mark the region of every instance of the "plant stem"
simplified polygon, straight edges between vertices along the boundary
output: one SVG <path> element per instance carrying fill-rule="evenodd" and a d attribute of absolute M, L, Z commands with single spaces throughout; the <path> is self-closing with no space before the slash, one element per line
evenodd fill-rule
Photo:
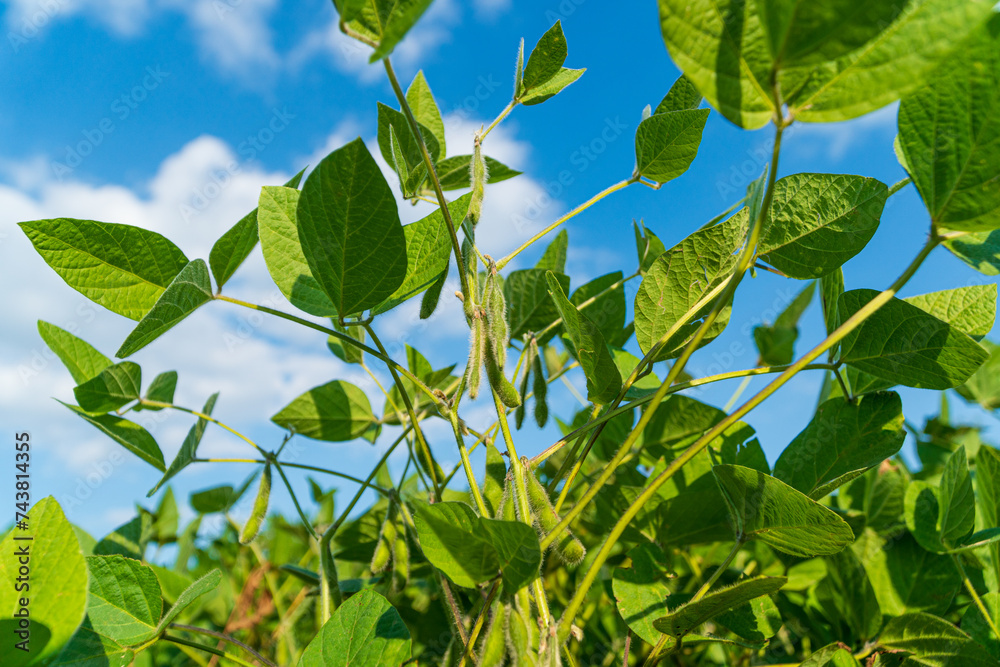
<path fill-rule="evenodd" d="M 343 333 L 297 316 L 264 306 L 251 303 L 219 294 L 212 297 L 216 300 L 227 302 L 250 309 L 266 313 L 301 325 L 332 336 L 343 342 L 347 343 L 379 359 L 405 376 L 419 389 L 429 397 L 436 402 L 437 400 L 432 390 L 409 370 L 386 355 Z"/>
<path fill-rule="evenodd" d="M 653 399 L 654 394 L 649 394 L 606 413 L 571 432 L 529 461 L 532 470 L 549 457 L 584 433 L 608 421 L 621 414 L 632 410 L 648 403 Z M 792 365 L 760 367 L 719 374 L 672 385 L 669 390 L 670 394 L 711 383 L 732 379 L 767 374 L 782 373 Z M 802 370 L 832 370 L 834 364 L 819 363 L 806 365 Z"/>
<path fill-rule="evenodd" d="M 319 546 L 320 554 L 320 576 L 321 616 L 324 624 L 329 619 L 334 608 L 342 603 L 342 598 L 339 587 L 335 565 L 331 550 L 331 542 L 340 526 L 348 516 L 362 496 L 368 484 L 376 476 L 377 472 L 396 448 L 405 438 L 413 428 L 412 425 L 405 428 L 403 432 L 385 452 L 365 481 L 365 485 L 360 488 L 338 519 L 325 530 L 320 540 Z"/>
<path fill-rule="evenodd" d="M 595 496 L 613 475 L 617 467 L 631 450 L 666 396 L 670 393 L 670 387 L 679 376 L 725 306 L 732 298 L 738 285 L 754 259 L 759 236 L 773 197 L 784 125 L 777 123 L 767 187 L 760 210 L 752 226 L 733 272 L 719 295 L 715 299 L 713 305 L 675 363 L 671 367 L 666 378 L 651 400 L 650 404 L 619 450 L 581 499 L 542 540 L 543 549 L 553 542 L 558 536 Z M 648 363 L 652 364 L 658 351 L 651 350 Z M 634 370 L 630 380 L 637 376 Z M 626 389 L 623 385 L 622 396 Z"/>
<path fill-rule="evenodd" d="M 634 176 L 619 182 L 607 188 L 562 216 L 540 232 L 535 235 L 511 253 L 496 263 L 497 270 L 501 270 L 516 256 L 563 223 L 589 208 L 609 195 L 634 183 L 638 182 L 638 178 Z"/>
<path fill-rule="evenodd" d="M 172 404 L 143 398 L 139 403 L 144 406 L 172 409 L 190 414 L 199 418 L 217 425 L 248 443 L 257 451 L 267 459 L 268 454 L 261 447 L 244 435 L 232 428 L 207 414 Z"/>
<path fill-rule="evenodd" d="M 232 644 L 241 648 L 252 655 L 260 662 L 270 667 L 278 667 L 276 665 L 251 647 L 244 643 L 230 636 L 223 633 L 190 625 L 175 623 L 171 623 L 170 627 L 188 632 L 201 634 L 213 637 Z"/>
<path fill-rule="evenodd" d="M 449 415 L 459 451 L 462 465 L 464 468 L 470 486 L 470 490 L 481 516 L 485 518 L 490 518 L 490 513 L 486 507 L 476 480 L 471 464 L 458 421 L 457 415 L 453 409 Z"/>
<path fill-rule="evenodd" d="M 1000 639 L 1000 632 L 992 616 L 987 609 L 981 598 L 976 592 L 962 564 L 960 558 L 957 554 L 951 554 L 952 559 L 962 578 L 966 588 L 980 612 L 996 638 Z"/>
<path fill-rule="evenodd" d="M 909 280 L 927 257 L 941 241 L 941 237 L 933 230 L 930 238 L 917 256 L 894 283 L 860 309 L 818 345 L 790 366 L 778 377 L 740 407 L 713 427 L 674 460 L 654 479 L 650 481 L 612 528 L 566 609 L 560 624 L 560 638 L 568 635 L 570 625 L 586 594 L 617 541 L 632 520 L 663 484 L 684 465 L 692 459 L 727 429 L 759 405 L 793 377 L 830 348 L 838 343 L 880 308 L 891 300 L 895 295 Z"/>
<path fill-rule="evenodd" d="M 908 177 L 899 181 L 889 188 L 887 197 L 890 197 L 897 193 L 912 182 L 912 178 Z"/>
<path fill-rule="evenodd" d="M 507 449 L 509 459 L 514 478 L 515 492 L 515 505 L 523 522 L 530 526 L 534 525 L 528 500 L 525 474 L 534 474 L 527 469 L 519 457 L 510 431 L 506 409 L 495 390 L 491 387 L 496 411 Z M 550 615 L 542 584 L 541 577 L 537 577 L 532 583 L 538 609 L 543 628 L 547 628 L 550 622 Z"/>
<path fill-rule="evenodd" d="M 486 138 L 486 137 L 518 104 L 517 100 L 512 100 L 500 113 L 494 120 L 480 135 L 480 141 Z"/>
<path fill-rule="evenodd" d="M 745 541 L 740 537 L 736 542 L 728 555 L 721 565 L 715 571 L 710 578 L 703 584 L 689 602 L 696 602 L 704 597 L 712 586 L 719 578 L 728 567 L 736 556 Z"/>
<path fill-rule="evenodd" d="M 433 185 L 440 209 L 449 232 L 465 299 L 471 303 L 475 303 L 475 296 L 472 291 L 465 268 L 461 247 L 444 192 L 432 158 L 428 150 L 420 129 L 394 71 L 389 56 L 383 59 L 385 71 L 415 140 L 420 149 L 423 160 L 426 167 L 429 179 Z"/>
<path fill-rule="evenodd" d="M 417 441 L 417 445 L 420 449 L 426 463 L 433 487 L 435 499 L 440 500 L 442 491 L 438 477 L 438 467 L 422 431 L 410 398 L 397 372 L 393 365 L 387 364 L 390 373 L 405 405 L 406 411 L 413 426 Z M 365 324 L 364 328 L 383 355 L 388 357 L 384 347 L 372 328 L 370 324 Z"/>
<path fill-rule="evenodd" d="M 493 601 L 499 590 L 500 582 L 495 581 L 492 585 L 485 600 L 482 608 L 472 629 L 462 657 L 458 667 L 464 667 L 468 659 L 472 654 L 473 648 L 477 640 Z"/>
<path fill-rule="evenodd" d="M 315 539 L 319 539 L 319 535 L 316 532 L 307 516 L 303 510 L 293 489 L 283 469 L 281 464 L 276 461 L 272 461 L 291 497 L 294 505 L 299 516 L 308 533 Z"/>
<path fill-rule="evenodd" d="M 193 648 L 215 655 L 235 663 L 244 667 L 253 667 L 255 666 L 227 653 L 224 651 L 213 647 L 200 644 L 196 642 L 192 642 L 182 638 L 165 634 L 160 637 L 166 641 Z"/>

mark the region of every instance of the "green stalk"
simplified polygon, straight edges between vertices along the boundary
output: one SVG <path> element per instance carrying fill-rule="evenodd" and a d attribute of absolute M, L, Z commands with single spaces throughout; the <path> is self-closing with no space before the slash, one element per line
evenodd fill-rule
<path fill-rule="evenodd" d="M 410 398 L 393 364 L 386 364 L 405 405 L 406 411 L 413 426 L 417 441 L 417 446 L 421 448 L 422 453 L 426 460 L 433 487 L 435 499 L 440 500 L 442 490 L 437 474 L 437 466 L 421 428 Z M 365 324 L 364 328 L 384 357 L 388 358 L 386 351 L 370 324 Z"/>
<path fill-rule="evenodd" d="M 461 246 L 442 186 L 432 159 L 422 135 L 417 121 L 396 76 L 389 57 L 383 59 L 384 67 L 391 85 L 412 132 L 413 136 L 419 147 L 426 167 L 429 179 L 433 185 L 441 213 L 447 225 L 457 265 L 458 272 L 461 279 L 463 294 L 468 303 L 475 303 L 475 295 L 472 290 L 466 272 L 461 250 Z"/>
<path fill-rule="evenodd" d="M 709 579 L 705 582 L 691 599 L 690 602 L 696 602 L 704 597 L 712 586 L 729 566 L 736 556 L 738 552 L 744 543 L 744 539 L 738 538 L 732 549 L 724 561 L 715 571 Z"/>
<path fill-rule="evenodd" d="M 572 621 L 583 602 L 583 598 L 596 579 L 597 575 L 620 536 L 645 504 L 649 502 L 663 484 L 684 465 L 692 459 L 727 429 L 763 402 L 799 372 L 844 338 L 890 300 L 909 280 L 942 239 L 934 229 L 930 238 L 917 256 L 895 282 L 860 309 L 818 345 L 793 364 L 774 380 L 734 412 L 719 422 L 673 461 L 655 479 L 651 480 L 614 526 L 605 540 L 565 611 L 559 626 L 559 635 L 563 640 L 568 634 Z"/>

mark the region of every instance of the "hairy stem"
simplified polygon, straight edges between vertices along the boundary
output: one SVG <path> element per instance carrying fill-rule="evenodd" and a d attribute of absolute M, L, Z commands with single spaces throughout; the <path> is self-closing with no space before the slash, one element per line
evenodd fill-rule
<path fill-rule="evenodd" d="M 715 571 L 712 575 L 699 589 L 689 602 L 696 602 L 704 597 L 708 592 L 711 587 L 727 569 L 736 556 L 745 541 L 740 537 L 736 542 L 728 555 L 721 565 Z"/>
<path fill-rule="evenodd" d="M 638 182 L 638 178 L 634 176 L 619 182 L 607 188 L 559 218 L 540 232 L 536 234 L 511 253 L 496 263 L 497 271 L 503 268 L 515 257 L 534 243 L 562 224 L 616 191 L 623 189 L 632 184 Z"/>
<path fill-rule="evenodd" d="M 461 250 L 461 245 L 457 235 L 456 227 L 452 219 L 446 198 L 432 158 L 428 150 L 417 121 L 415 118 L 397 78 L 389 57 L 384 57 L 383 62 L 385 71 L 415 140 L 419 146 L 429 179 L 433 185 L 439 206 L 449 232 L 465 299 L 475 302 L 475 296 L 472 291 L 465 268 Z"/>
<path fill-rule="evenodd" d="M 272 667 L 277 667 L 274 663 L 267 659 L 254 649 L 246 644 L 230 636 L 223 633 L 190 625 L 175 623 L 171 623 L 170 627 L 176 629 L 213 637 L 241 648 L 252 655 L 257 660 L 263 664 Z"/>
<path fill-rule="evenodd" d="M 740 407 L 709 430 L 671 463 L 654 479 L 648 483 L 610 531 L 567 607 L 560 624 L 560 637 L 565 637 L 586 593 L 593 584 L 602 566 L 609 556 L 618 539 L 643 506 L 650 501 L 660 487 L 680 469 L 727 429 L 763 402 L 799 372 L 844 338 L 890 300 L 909 280 L 942 239 L 934 229 L 930 238 L 921 251 L 895 282 L 860 309 L 818 345 L 790 366 L 778 377 Z"/>

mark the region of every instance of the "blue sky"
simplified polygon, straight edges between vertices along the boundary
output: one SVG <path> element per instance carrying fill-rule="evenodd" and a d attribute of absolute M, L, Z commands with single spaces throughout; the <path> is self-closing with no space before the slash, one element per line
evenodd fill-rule
<path fill-rule="evenodd" d="M 374 148 L 375 102 L 394 103 L 382 67 L 367 65 L 367 51 L 338 34 L 329 0 L 279 4 L 276 0 L 12 0 L 3 9 L 0 66 L 0 267 L 4 286 L 0 417 L 9 430 L 31 430 L 35 444 L 33 497 L 56 494 L 72 519 L 98 537 L 127 519 L 160 475 L 104 438 L 49 397 L 72 399 L 72 382 L 61 364 L 48 358 L 34 326 L 39 318 L 70 328 L 110 356 L 131 329 L 133 323 L 91 304 L 60 281 L 13 225 L 18 221 L 63 216 L 141 225 L 166 234 L 191 257 L 206 257 L 213 241 L 255 205 L 261 185 L 275 184 L 360 134 Z M 393 56 L 399 76 L 408 81 L 422 67 L 446 117 L 449 154 L 470 153 L 474 130 L 494 117 L 509 100 L 517 42 L 524 36 L 528 49 L 557 18 L 562 20 L 569 44 L 567 66 L 589 68 L 581 80 L 544 105 L 518 109 L 488 138 L 485 151 L 526 174 L 488 189 L 480 244 L 499 257 L 566 210 L 632 173 L 635 129 L 645 104 L 656 104 L 678 75 L 660 38 L 655 2 L 611 3 L 588 0 L 438 0 Z M 178 403 L 197 409 L 212 391 L 222 391 L 216 416 L 271 448 L 282 435 L 267 419 L 300 392 L 337 377 L 365 388 L 378 411 L 383 403 L 373 382 L 357 366 L 347 367 L 327 352 L 323 336 L 221 304 L 210 304 L 138 356 L 147 382 L 159 371 L 179 370 Z M 713 112 L 698 157 L 689 172 L 656 193 L 639 185 L 614 195 L 570 222 L 569 272 L 575 286 L 617 268 L 632 272 L 636 259 L 630 222 L 641 217 L 669 246 L 733 203 L 769 160 L 772 131 L 741 131 Z M 779 174 L 807 171 L 863 174 L 892 184 L 904 176 L 892 152 L 896 113 L 894 106 L 847 124 L 793 127 L 786 136 Z M 864 252 L 845 266 L 847 287 L 883 288 L 893 280 L 924 243 L 929 218 L 912 186 L 890 200 L 878 232 Z M 802 285 L 765 273 L 742 284 L 731 325 L 715 344 L 696 355 L 689 367 L 695 375 L 751 367 L 757 362 L 749 330 L 762 320 L 770 320 Z M 433 320 L 420 322 L 413 303 L 377 321 L 377 329 L 398 357 L 404 342 L 418 347 L 436 366 L 464 361 L 465 331 L 455 301 L 448 300 Z M 749 418 L 771 461 L 810 418 L 821 376 L 798 377 Z M 389 442 L 378 444 L 297 442 L 297 460 L 364 475 Z M 907 295 L 991 281 L 938 249 L 906 289 Z M 258 250 L 226 289 L 231 295 L 291 310 L 270 283 Z M 240 481 L 249 467 L 190 467 L 174 484 L 179 497 L 216 483 Z M 150 427 L 169 462 L 191 423 L 181 414 L 158 413 Z M 937 408 L 937 393 L 902 390 L 907 418 L 919 424 Z M 239 441 L 214 428 L 205 438 L 202 453 L 228 457 L 248 454 Z M 442 423 L 429 426 L 429 436 L 442 463 L 458 462 L 451 436 Z M 799 351 L 821 338 L 822 318 L 815 303 L 803 320 Z M 522 431 L 521 453 L 533 454 L 558 437 L 552 426 L 546 432 Z M 555 413 L 568 420 L 579 405 L 561 388 L 552 402 Z M 993 428 L 993 419 L 954 400 L 956 417 Z M 701 399 L 722 406 L 738 381 L 696 394 Z M 472 423 L 487 425 L 490 408 L 481 400 L 466 415 Z M 405 204 L 400 214 L 407 223 L 428 212 Z M 544 246 L 520 257 L 518 266 L 530 266 Z M 288 494 L 276 492 L 274 506 L 289 511 Z M 572 174 L 568 187 L 553 187 L 563 170 Z M 0 494 L 11 490 L 9 476 L 0 478 Z"/>

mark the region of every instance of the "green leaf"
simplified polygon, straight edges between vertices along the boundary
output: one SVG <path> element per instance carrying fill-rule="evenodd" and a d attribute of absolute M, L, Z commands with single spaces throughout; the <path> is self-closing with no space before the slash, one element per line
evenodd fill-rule
<path fill-rule="evenodd" d="M 88 576 L 84 556 L 72 527 L 54 498 L 50 496 L 39 501 L 27 513 L 28 530 L 12 529 L 0 543 L 0 614 L 4 620 L 5 638 L 0 647 L 0 661 L 6 667 L 17 667 L 50 659 L 68 642 L 84 618 L 87 599 Z M 15 642 L 20 641 L 14 633 L 11 621 L 22 607 L 19 600 L 28 596 L 30 619 L 33 631 L 28 652 L 15 648 Z M 15 587 L 21 564 L 18 550 L 27 547 L 30 554 L 30 590 L 18 591 Z M 16 539 L 31 536 L 31 541 Z"/>
<path fill-rule="evenodd" d="M 173 279 L 189 263 L 182 251 L 160 234 L 141 228 L 120 224 L 61 218 L 18 223 L 42 257 L 69 285 L 94 302 L 129 319 L 140 320 L 153 305 Z"/>
<path fill-rule="evenodd" d="M 262 251 L 269 273 L 281 292 L 296 307 L 314 316 L 333 316 L 337 314 L 335 306 L 312 274 L 299 240 L 299 234 L 296 224 L 296 213 L 300 198 L 300 192 L 292 188 L 266 186 L 261 192 L 257 217 Z"/>
<path fill-rule="evenodd" d="M 503 287 L 505 300 L 508 305 L 508 322 L 510 326 L 510 338 L 515 339 L 526 333 L 540 331 L 559 318 L 560 314 L 550 294 L 545 269 L 526 269 L 512 272 L 504 278 Z M 569 277 L 559 273 L 556 278 L 564 292 L 569 289 Z"/>
<path fill-rule="evenodd" d="M 626 321 L 627 313 L 624 284 L 610 291 L 611 286 L 623 280 L 623 274 L 620 270 L 597 278 L 577 288 L 569 298 L 570 303 L 591 320 L 608 341 L 620 336 Z M 586 305 L 582 305 L 592 298 L 596 300 Z"/>
<path fill-rule="evenodd" d="M 549 81 L 561 71 L 568 53 L 568 47 L 561 25 L 561 21 L 558 21 L 541 37 L 532 51 L 524 68 L 522 78 L 522 90 L 517 91 L 517 96 L 522 97 L 524 92 L 529 92 L 533 89 Z"/>
<path fill-rule="evenodd" d="M 897 616 L 910 612 L 924 612 L 941 615 L 947 611 L 962 585 L 962 580 L 950 558 L 924 550 L 910 535 L 905 533 L 885 540 L 866 531 L 866 538 L 859 541 L 856 545 L 884 615 Z"/>
<path fill-rule="evenodd" d="M 991 331 L 995 322 L 997 298 L 997 284 L 971 286 L 941 291 L 905 298 L 904 301 L 947 323 L 975 340 L 979 341 Z"/>
<path fill-rule="evenodd" d="M 405 235 L 399 219 L 394 197 L 379 168 L 359 138 L 325 157 L 307 180 L 303 188 L 297 211 L 299 238 L 311 272 L 333 303 L 340 317 L 353 315 L 373 307 L 394 293 L 404 280 L 407 268 Z"/>
<path fill-rule="evenodd" d="M 177 371 L 167 371 L 157 375 L 146 390 L 144 397 L 147 400 L 165 403 L 173 403 L 178 377 Z M 142 409 L 157 411 L 164 409 L 159 407 L 145 407 Z"/>
<path fill-rule="evenodd" d="M 960 623 L 962 629 L 969 634 L 972 639 L 987 649 L 994 658 L 1000 659 L 1000 639 L 994 635 L 990 626 L 977 605 L 971 604 L 966 609 Z M 982 601 L 995 626 L 1000 621 L 1000 594 L 992 591 L 981 596 Z"/>
<path fill-rule="evenodd" d="M 473 155 L 469 154 L 446 158 L 436 163 L 436 172 L 444 191 L 466 188 L 470 187 L 470 169 Z M 522 172 L 513 169 L 490 157 L 484 157 L 487 169 L 487 183 L 497 183 L 520 175 Z"/>
<path fill-rule="evenodd" d="M 411 653 L 410 633 L 397 612 L 381 594 L 367 588 L 347 599 L 323 626 L 319 633 L 307 646 L 298 665 L 302 667 L 345 667 L 356 665 L 380 665 L 396 667 L 409 660 Z"/>
<path fill-rule="evenodd" d="M 538 535 L 534 527 L 519 521 L 508 521 L 484 518 L 478 518 L 478 532 L 486 537 L 492 545 L 497 555 L 505 591 L 512 594 L 538 578 L 542 557 Z"/>
<path fill-rule="evenodd" d="M 863 641 L 867 641 L 876 635 L 882 624 L 882 613 L 879 602 L 864 566 L 858 557 L 848 548 L 836 554 L 825 557 L 827 575 L 817 592 L 822 597 L 830 597 L 838 614 L 845 622 L 853 636 Z"/>
<path fill-rule="evenodd" d="M 914 480 L 907 488 L 905 499 L 905 516 L 907 527 L 920 546 L 929 551 L 936 553 L 943 553 L 945 549 L 942 544 L 940 530 L 938 522 L 940 514 L 940 506 L 938 489 L 921 480 Z"/>
<path fill-rule="evenodd" d="M 95 632 L 120 644 L 128 646 L 141 644 L 154 636 L 162 613 L 163 603 L 160 585 L 153 570 L 139 562 L 119 555 L 87 557 L 87 564 L 90 577 L 88 596 L 87 614 Z"/>
<path fill-rule="evenodd" d="M 1000 228 L 1000 80 L 1000 20 L 995 15 L 989 22 L 975 31 L 914 95 L 904 100 L 899 109 L 899 141 L 911 175 L 935 223 L 944 228 L 969 231 L 990 231 Z"/>
<path fill-rule="evenodd" d="M 196 455 L 198 447 L 209 422 L 201 417 L 196 422 L 189 430 L 177 454 L 161 479 L 147 494 L 147 498 L 152 497 L 163 485 L 191 463 Z M 210 417 L 213 410 L 219 394 L 215 393 L 208 399 L 201 412 Z"/>
<path fill-rule="evenodd" d="M 414 502 L 416 527 L 422 551 L 429 562 L 446 575 L 459 586 L 471 588 L 494 577 L 500 569 L 500 562 L 489 536 L 480 529 L 479 518 L 468 505 L 460 502 L 442 502 L 431 505 L 421 502 Z"/>
<path fill-rule="evenodd" d="M 246 259 L 257 244 L 259 239 L 258 230 L 258 209 L 255 208 L 220 237 L 213 246 L 209 255 L 209 265 L 220 293 L 225 284 Z M 286 183 L 286 187 L 297 188 L 305 171 L 302 170 Z"/>
<path fill-rule="evenodd" d="M 782 178 L 775 183 L 773 202 L 761 234 L 758 252 L 768 263 L 791 277 L 801 279 L 818 278 L 831 272 L 856 255 L 866 246 L 876 231 L 888 194 L 888 187 L 876 179 L 859 176 L 803 173 Z"/>
<path fill-rule="evenodd" d="M 542 256 L 536 264 L 535 268 L 550 271 L 557 274 L 564 274 L 568 248 L 568 232 L 563 228 L 547 247 Z"/>
<path fill-rule="evenodd" d="M 956 3 L 952 0 L 910 0 L 898 17 L 876 37 L 860 48 L 818 68 L 807 66 L 788 72 L 783 78 L 783 89 L 791 91 L 785 98 L 792 116 L 806 122 L 832 122 L 853 119 L 888 105 L 925 85 L 926 77 L 941 62 L 949 58 L 964 37 L 987 19 L 994 4 L 991 0 L 971 0 Z"/>
<path fill-rule="evenodd" d="M 446 155 L 445 129 L 441 114 L 428 83 L 422 70 L 419 70 L 406 93 L 407 102 L 414 116 L 419 124 L 429 129 L 439 147 L 439 155 Z"/>
<path fill-rule="evenodd" d="M 977 403 L 987 410 L 995 410 L 1000 407 L 1000 346 L 985 340 L 980 343 L 989 355 L 985 363 L 961 386 L 956 388 L 957 392 L 968 401 Z"/>
<path fill-rule="evenodd" d="M 92 379 L 114 363 L 89 344 L 71 333 L 45 321 L 38 320 L 38 331 L 46 345 L 56 354 L 69 371 L 74 381 L 78 384 L 82 384 Z"/>
<path fill-rule="evenodd" d="M 293 432 L 313 439 L 331 442 L 349 441 L 360 437 L 375 421 L 368 398 L 361 389 L 345 381 L 336 380 L 314 388 L 298 397 L 271 418 L 274 423 Z"/>
<path fill-rule="evenodd" d="M 661 634 L 653 626 L 653 620 L 667 612 L 666 598 L 671 591 L 666 582 L 669 572 L 665 556 L 659 547 L 650 543 L 642 543 L 629 551 L 630 565 L 614 568 L 612 576 L 612 586 L 619 613 L 630 629 L 646 642 L 655 645 Z"/>
<path fill-rule="evenodd" d="M 669 614 L 653 621 L 654 628 L 664 634 L 676 637 L 681 637 L 723 612 L 765 595 L 770 595 L 778 591 L 788 580 L 784 577 L 756 577 L 710 592 L 696 602 L 689 602 L 671 610 Z"/>
<path fill-rule="evenodd" d="M 432 0 L 336 0 L 334 3 L 341 16 L 341 20 L 353 34 L 360 35 L 364 43 L 374 46 L 375 50 L 370 59 L 371 64 L 389 55 L 430 5 Z"/>
<path fill-rule="evenodd" d="M 756 129 L 768 123 L 775 114 L 770 90 L 771 58 L 754 2 L 743 0 L 724 2 L 720 0 L 659 0 L 660 27 L 668 50 L 675 64 L 698 89 L 709 103 L 731 122 L 744 129 Z"/>
<path fill-rule="evenodd" d="M 402 283 L 390 297 L 372 309 L 372 314 L 377 315 L 389 310 L 426 290 L 447 274 L 452 250 L 450 234 L 441 209 L 436 209 L 431 214 L 420 220 L 403 227 L 407 252 L 407 268 L 405 277 Z M 461 220 L 465 216 L 471 195 L 466 194 L 448 205 L 453 220 Z"/>
<path fill-rule="evenodd" d="M 122 362 L 108 367 L 93 378 L 75 387 L 74 392 L 77 402 L 85 412 L 97 414 L 113 411 L 141 397 L 141 367 L 133 362 Z"/>
<path fill-rule="evenodd" d="M 346 363 L 359 364 L 364 360 L 364 352 L 356 346 L 346 342 L 337 337 L 330 335 L 327 341 L 328 348 L 333 354 Z M 343 326 L 335 319 L 331 319 L 331 326 L 337 331 L 363 343 L 364 343 L 366 334 L 364 328 L 359 326 Z"/>
<path fill-rule="evenodd" d="M 212 514 L 226 511 L 231 507 L 235 500 L 235 489 L 230 485 L 221 485 L 202 490 L 191 494 L 189 499 L 191 507 L 200 514 Z"/>
<path fill-rule="evenodd" d="M 675 82 L 667 94 L 655 109 L 654 114 L 659 114 L 674 111 L 698 109 L 704 98 L 692 82 L 682 74 Z"/>
<path fill-rule="evenodd" d="M 824 647 L 812 653 L 809 658 L 801 663 L 798 667 L 860 667 L 860 663 L 856 660 L 851 652 L 848 648 L 844 648 L 844 644 L 838 642 Z"/>
<path fill-rule="evenodd" d="M 960 259 L 981 273 L 992 276 L 1000 274 L 1000 231 L 990 231 L 988 232 L 976 232 L 945 241 L 944 246 Z"/>
<path fill-rule="evenodd" d="M 758 539 L 776 550 L 796 556 L 804 557 L 835 554 L 851 543 L 855 537 L 847 523 L 831 510 L 819 504 L 777 479 L 758 471 L 735 465 L 717 465 L 712 469 L 732 516 L 737 534 L 747 539 Z"/>
<path fill-rule="evenodd" d="M 758 10 L 776 66 L 791 66 L 807 64 L 820 64 L 837 59 L 864 45 L 874 38 L 904 10 L 905 5 L 893 0 L 828 0 L 824 2 L 812 2 L 808 0 L 757 0 Z"/>
<path fill-rule="evenodd" d="M 618 394 L 622 385 L 621 376 L 600 330 L 589 318 L 578 310 L 566 297 L 555 274 L 547 272 L 549 292 L 562 317 L 564 326 L 576 350 L 576 355 L 587 378 L 588 399 L 597 404 L 609 404 Z"/>
<path fill-rule="evenodd" d="M 135 657 L 134 651 L 95 631 L 88 616 L 83 621 L 69 642 L 51 665 L 55 667 L 107 667 L 111 665 L 131 665 Z"/>
<path fill-rule="evenodd" d="M 537 86 L 522 96 L 520 100 L 521 104 L 527 106 L 539 104 L 546 101 L 563 90 L 582 76 L 586 69 L 580 69 L 562 68 L 550 79 L 544 83 Z"/>
<path fill-rule="evenodd" d="M 661 240 L 652 232 L 645 227 L 641 221 L 637 224 L 633 220 L 633 228 L 635 236 L 639 265 L 639 272 L 644 276 L 656 259 L 667 250 Z"/>
<path fill-rule="evenodd" d="M 195 581 L 179 595 L 176 602 L 161 618 L 157 627 L 156 633 L 160 634 L 165 631 L 174 620 L 198 598 L 216 589 L 222 580 L 222 572 L 218 569 L 213 569 Z"/>
<path fill-rule="evenodd" d="M 162 472 L 166 469 L 162 453 L 155 439 L 143 427 L 136 423 L 113 415 L 91 415 L 78 407 L 63 403 L 68 408 L 99 430 L 143 460 Z"/>
<path fill-rule="evenodd" d="M 894 392 L 880 392 L 860 397 L 851 402 L 842 397 L 834 398 L 823 403 L 805 429 L 797 435 L 780 456 L 774 466 L 774 476 L 788 485 L 814 499 L 822 498 L 846 482 L 849 476 L 857 476 L 898 452 L 905 438 L 903 427 L 904 419 L 901 398 Z"/>
<path fill-rule="evenodd" d="M 393 131 L 398 149 L 404 160 L 407 171 L 413 172 L 424 164 L 423 153 L 417 140 L 411 129 L 406 117 L 402 112 L 378 102 L 378 122 L 377 139 L 382 156 L 390 166 L 395 164 L 397 160 L 391 148 L 390 135 L 390 130 Z M 425 125 L 418 118 L 418 125 L 422 137 L 429 153 L 435 163 L 443 153 L 441 146 L 433 130 Z"/>
<path fill-rule="evenodd" d="M 939 490 L 939 518 L 938 523 L 943 543 L 950 546 L 962 544 L 973 532 L 975 525 L 975 500 L 965 447 L 960 445 L 947 459 L 941 479 Z"/>
<path fill-rule="evenodd" d="M 637 341 L 642 351 L 648 354 L 654 345 L 671 329 L 677 329 L 664 344 L 657 360 L 678 356 L 700 325 L 700 320 L 712 307 L 715 296 L 713 290 L 719 290 L 732 273 L 737 263 L 736 251 L 743 244 L 747 229 L 748 215 L 744 208 L 727 221 L 692 234 L 656 259 L 644 277 L 635 298 L 635 328 Z M 727 305 L 722 310 L 702 342 L 703 346 L 720 334 L 728 323 L 732 307 Z"/>
<path fill-rule="evenodd" d="M 981 447 L 976 458 L 976 492 L 977 510 L 984 526 L 1000 526 L 1000 452 L 991 447 Z M 994 543 L 989 546 L 989 551 L 995 580 L 1000 582 L 1000 544 Z"/>
<path fill-rule="evenodd" d="M 815 282 L 811 282 L 789 302 L 785 310 L 778 316 L 773 325 L 755 327 L 753 331 L 754 339 L 760 354 L 761 361 L 768 365 L 789 365 L 794 357 L 794 344 L 798 336 L 798 321 L 811 303 L 815 289 Z"/>
<path fill-rule="evenodd" d="M 864 372 L 895 383 L 918 388 L 945 389 L 958 386 L 965 382 L 986 359 L 988 355 L 977 343 L 960 331 L 917 307 L 898 299 L 893 298 L 844 338 L 841 344 L 841 360 Z M 860 289 L 843 293 L 839 299 L 838 310 L 840 321 L 844 322 L 878 294 L 875 290 Z"/>
<path fill-rule="evenodd" d="M 140 509 L 139 515 L 121 525 L 104 537 L 94 546 L 93 553 L 98 556 L 105 556 L 118 555 L 138 561 L 143 559 L 149 540 L 152 535 L 152 519 L 149 513 Z"/>
<path fill-rule="evenodd" d="M 658 113 L 642 121 L 637 128 L 635 141 L 637 168 L 641 175 L 659 183 L 664 183 L 674 179 L 686 172 L 696 157 L 709 111 L 695 109 Z"/>
<path fill-rule="evenodd" d="M 965 633 L 944 620 L 924 613 L 911 613 L 891 619 L 881 633 L 879 643 L 886 648 L 905 651 L 911 655 L 904 664 L 924 667 L 995 667 L 999 663 L 984 648 L 975 642 Z"/>
<path fill-rule="evenodd" d="M 208 268 L 203 260 L 197 259 L 189 263 L 175 278 L 153 306 L 123 343 L 115 356 L 121 358 L 128 357 L 144 347 L 163 334 L 213 298 Z"/>

